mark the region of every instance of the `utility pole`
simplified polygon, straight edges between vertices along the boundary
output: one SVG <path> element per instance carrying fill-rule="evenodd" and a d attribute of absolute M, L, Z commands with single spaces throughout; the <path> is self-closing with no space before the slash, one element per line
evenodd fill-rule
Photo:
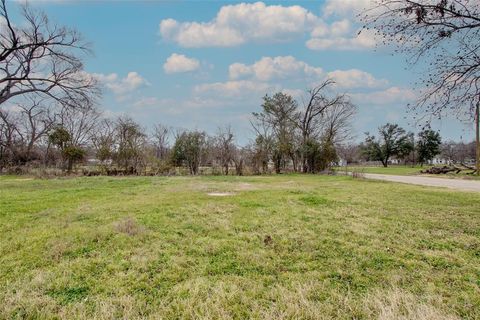
<path fill-rule="evenodd" d="M 476 175 L 480 177 L 480 101 L 478 101 L 476 105 L 475 119 L 476 135 Z"/>

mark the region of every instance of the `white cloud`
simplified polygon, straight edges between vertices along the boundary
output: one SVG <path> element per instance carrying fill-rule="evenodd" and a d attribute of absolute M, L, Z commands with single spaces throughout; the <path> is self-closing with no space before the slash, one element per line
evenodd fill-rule
<path fill-rule="evenodd" d="M 355 35 L 336 36 L 332 37 L 333 32 L 328 32 L 324 34 L 329 34 L 325 37 L 314 37 L 310 39 L 305 43 L 307 47 L 312 50 L 353 50 L 370 49 L 375 47 L 377 43 L 377 39 L 374 31 L 370 30 L 364 30 L 360 33 L 356 31 Z"/>
<path fill-rule="evenodd" d="M 333 21 L 330 25 L 325 23 L 320 23 L 311 33 L 311 38 L 306 42 L 306 46 L 312 50 L 361 50 L 374 48 L 379 41 L 378 37 L 373 30 L 363 30 L 359 32 L 361 29 L 358 23 L 360 14 L 365 10 L 373 8 L 374 4 L 373 0 L 327 0 L 322 9 L 323 13 L 323 17 L 327 19 L 331 16 L 342 19 Z"/>
<path fill-rule="evenodd" d="M 376 79 L 372 74 L 358 69 L 342 70 L 337 70 L 326 73 L 321 67 L 312 66 L 291 56 L 278 56 L 276 57 L 264 57 L 250 65 L 239 63 L 234 63 L 229 66 L 229 76 L 230 80 L 248 79 L 248 80 L 264 82 L 287 79 L 291 81 L 299 80 L 303 80 L 307 82 L 314 83 L 330 78 L 336 81 L 336 86 L 343 88 L 375 88 L 388 85 L 388 81 L 384 79 Z"/>
<path fill-rule="evenodd" d="M 346 16 L 353 17 L 367 9 L 372 8 L 375 4 L 373 0 L 326 0 L 323 10 L 324 16 L 330 16 L 334 15 L 343 17 Z"/>
<path fill-rule="evenodd" d="M 133 103 L 131 111 L 136 115 L 142 115 L 150 119 L 150 118 L 156 114 L 160 114 L 172 116 L 177 116 L 183 114 L 188 116 L 188 118 L 194 121 L 201 115 L 198 114 L 192 117 L 192 113 L 196 113 L 214 109 L 225 108 L 235 102 L 235 99 L 222 99 L 219 97 L 191 96 L 193 97 L 185 97 L 181 99 L 149 97 L 143 97 Z"/>
<path fill-rule="evenodd" d="M 117 81 L 118 77 L 119 76 L 115 73 L 107 74 L 102 74 L 94 73 L 93 76 L 94 77 L 99 81 L 103 83 L 111 83 Z"/>
<path fill-rule="evenodd" d="M 278 56 L 276 57 L 263 57 L 258 61 L 251 65 L 247 65 L 239 63 L 232 64 L 229 68 L 229 78 L 235 80 L 247 76 L 252 76 L 257 79 L 263 81 L 268 81 L 273 79 L 300 78 L 318 78 L 323 74 L 323 70 L 320 68 L 311 66 L 303 61 L 300 61 L 291 56 Z"/>
<path fill-rule="evenodd" d="M 328 73 L 328 77 L 335 80 L 337 86 L 344 88 L 375 88 L 384 86 L 388 85 L 388 81 L 385 79 L 377 79 L 371 74 L 362 70 L 354 69 L 348 70 L 339 70 L 333 71 Z"/>
<path fill-rule="evenodd" d="M 268 91 L 271 86 L 267 83 L 258 82 L 256 81 L 241 80 L 239 81 L 235 81 L 219 82 L 202 84 L 194 86 L 194 93 L 199 94 L 210 94 L 233 97 L 247 97 L 253 93 L 260 94 L 264 94 Z"/>
<path fill-rule="evenodd" d="M 254 72 L 252 66 L 248 66 L 244 64 L 240 63 L 234 63 L 229 66 L 229 78 L 232 79 L 237 79 L 254 74 Z"/>
<path fill-rule="evenodd" d="M 176 73 L 181 73 L 195 71 L 200 67 L 200 63 L 197 59 L 191 58 L 186 57 L 185 55 L 173 53 L 170 57 L 169 56 L 163 66 L 164 70 L 167 74 Z"/>
<path fill-rule="evenodd" d="M 140 99 L 133 104 L 134 107 L 139 108 L 147 107 L 156 105 L 160 103 L 160 101 L 158 98 L 154 97 L 144 97 Z"/>
<path fill-rule="evenodd" d="M 219 11 L 214 19 L 208 22 L 179 22 L 173 19 L 162 20 L 160 24 L 160 34 L 164 39 L 175 42 L 184 47 L 204 47 L 215 46 L 226 47 L 239 45 L 251 41 L 267 41 L 272 42 L 285 41 L 296 35 L 301 35 L 312 30 L 319 22 L 319 18 L 305 8 L 296 5 L 287 7 L 279 5 L 272 5 L 268 6 L 262 2 L 245 3 L 223 6 Z"/>
<path fill-rule="evenodd" d="M 172 41 L 183 47 L 228 47 L 241 45 L 250 42 L 283 42 L 301 38 L 309 33 L 311 38 L 306 42 L 306 46 L 313 50 L 360 50 L 373 48 L 377 42 L 372 32 L 364 32 L 358 34 L 359 27 L 356 15 L 366 7 L 371 6 L 371 0 L 328 0 L 322 8 L 324 14 L 320 17 L 300 6 L 267 5 L 263 2 L 234 4 L 221 7 L 214 19 L 207 22 L 182 22 L 172 19 L 165 19 L 160 22 L 160 34 L 164 40 Z"/>
<path fill-rule="evenodd" d="M 283 93 L 291 96 L 295 99 L 299 101 L 301 101 L 302 97 L 306 96 L 305 95 L 305 90 L 299 89 L 291 89 L 286 88 L 281 90 Z"/>
<path fill-rule="evenodd" d="M 391 87 L 384 90 L 367 93 L 361 93 L 351 94 L 352 99 L 356 102 L 362 104 L 388 105 L 397 104 L 404 104 L 412 102 L 418 97 L 414 90 L 406 88 L 396 87 Z"/>
<path fill-rule="evenodd" d="M 351 30 L 351 23 L 348 19 L 344 19 L 342 20 L 336 21 L 332 23 L 329 29 L 330 29 L 330 35 L 335 36 L 341 36 L 346 34 L 350 32 Z"/>
<path fill-rule="evenodd" d="M 149 85 L 148 81 L 136 72 L 129 72 L 126 77 L 120 79 L 116 73 L 106 74 L 93 74 L 93 76 L 106 86 L 110 90 L 117 95 L 123 96 L 124 95 L 132 92 L 143 86 Z"/>

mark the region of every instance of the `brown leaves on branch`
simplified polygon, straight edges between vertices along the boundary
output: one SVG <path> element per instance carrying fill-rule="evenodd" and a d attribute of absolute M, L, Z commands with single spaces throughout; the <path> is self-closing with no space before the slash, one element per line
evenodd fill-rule
<path fill-rule="evenodd" d="M 421 79 L 421 97 L 414 106 L 414 109 L 420 110 L 428 115 L 438 117 L 446 113 L 453 114 L 459 118 L 472 119 L 475 107 L 480 98 L 480 1 L 460 0 L 376 0 L 376 6 L 365 12 L 362 19 L 365 24 L 364 29 L 373 28 L 386 44 L 394 46 L 398 53 L 407 55 L 407 60 L 412 64 L 419 64 L 423 69 L 423 75 Z"/>

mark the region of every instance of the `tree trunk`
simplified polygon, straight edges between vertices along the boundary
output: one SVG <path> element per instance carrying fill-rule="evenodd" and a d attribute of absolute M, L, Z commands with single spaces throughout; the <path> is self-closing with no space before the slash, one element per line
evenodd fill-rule
<path fill-rule="evenodd" d="M 242 176 L 243 174 L 243 161 L 242 159 L 240 160 L 235 162 L 235 165 L 236 173 L 238 176 Z"/>
<path fill-rule="evenodd" d="M 72 159 L 69 158 L 67 161 L 67 173 L 71 173 L 73 168 L 73 163 Z"/>
<path fill-rule="evenodd" d="M 279 158 L 275 159 L 275 164 L 274 162 L 275 167 L 275 171 L 278 175 L 280 173 L 281 169 L 281 159 L 277 159 Z"/>
<path fill-rule="evenodd" d="M 476 117 L 475 115 L 476 121 L 476 125 L 475 123 L 476 131 L 476 175 L 480 177 L 480 101 L 478 101 L 476 107 Z"/>

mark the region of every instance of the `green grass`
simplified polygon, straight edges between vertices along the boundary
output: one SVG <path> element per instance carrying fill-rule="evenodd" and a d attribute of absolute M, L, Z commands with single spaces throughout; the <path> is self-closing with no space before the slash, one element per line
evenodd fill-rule
<path fill-rule="evenodd" d="M 395 165 L 391 165 L 387 167 L 373 167 L 355 166 L 351 166 L 347 167 L 348 172 L 355 171 L 365 173 L 381 174 L 402 175 L 415 175 L 420 174 L 420 171 L 428 167 L 413 166 Z M 335 169 L 341 171 L 345 171 L 345 167 L 340 168 Z"/>
<path fill-rule="evenodd" d="M 0 177 L 0 319 L 149 319 L 372 319 L 429 319 L 480 319 L 480 194 L 459 192 L 343 177 L 282 175 L 259 177 L 142 177 L 120 178 L 99 177 L 47 180 L 28 180 L 12 177 Z M 220 197 L 208 196 L 212 192 L 227 192 L 234 195 Z"/>

